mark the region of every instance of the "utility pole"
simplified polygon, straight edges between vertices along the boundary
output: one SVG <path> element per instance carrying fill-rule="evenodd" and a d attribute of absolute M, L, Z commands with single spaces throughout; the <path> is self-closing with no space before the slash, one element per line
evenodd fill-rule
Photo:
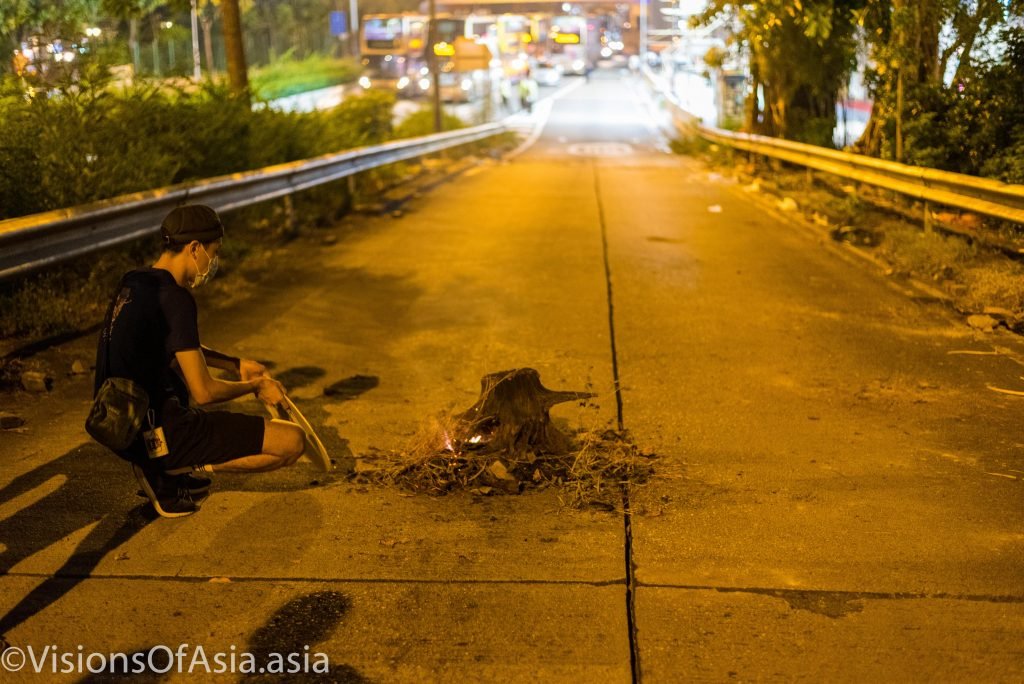
<path fill-rule="evenodd" d="M 360 57 L 359 36 L 359 24 L 357 0 L 350 0 L 349 5 L 350 23 L 349 30 L 352 42 L 351 49 L 352 56 L 356 58 Z"/>
<path fill-rule="evenodd" d="M 429 0 L 428 48 L 428 66 L 430 70 L 432 82 L 432 93 L 434 128 L 435 132 L 442 132 L 441 94 L 440 89 L 440 68 L 438 56 L 436 52 L 437 35 L 436 18 L 436 0 Z"/>
<path fill-rule="evenodd" d="M 198 83 L 201 79 L 201 72 L 198 27 L 198 11 L 197 4 L 198 0 L 191 0 L 191 10 L 190 8 L 193 67 L 193 80 Z"/>

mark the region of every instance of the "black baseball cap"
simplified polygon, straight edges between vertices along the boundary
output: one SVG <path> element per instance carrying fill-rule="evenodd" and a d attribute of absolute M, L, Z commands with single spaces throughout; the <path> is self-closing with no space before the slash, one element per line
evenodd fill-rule
<path fill-rule="evenodd" d="M 220 218 L 216 211 L 209 206 L 198 204 L 177 206 L 164 219 L 161 225 L 161 236 L 165 245 L 184 245 L 194 240 L 204 243 L 212 242 L 224 236 L 224 228 Z"/>

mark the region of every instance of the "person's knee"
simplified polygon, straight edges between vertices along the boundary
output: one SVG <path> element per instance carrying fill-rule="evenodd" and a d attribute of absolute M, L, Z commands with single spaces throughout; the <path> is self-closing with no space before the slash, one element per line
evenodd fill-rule
<path fill-rule="evenodd" d="M 305 436 L 303 430 L 298 426 L 290 423 L 287 427 L 287 436 L 283 442 L 284 449 L 280 455 L 284 457 L 287 465 L 295 462 L 302 455 L 305 445 Z"/>
<path fill-rule="evenodd" d="M 295 461 L 302 454 L 305 444 L 303 431 L 298 425 L 285 421 L 275 420 L 268 423 L 264 439 L 264 453 L 272 455 L 281 459 L 281 465 L 287 465 Z"/>

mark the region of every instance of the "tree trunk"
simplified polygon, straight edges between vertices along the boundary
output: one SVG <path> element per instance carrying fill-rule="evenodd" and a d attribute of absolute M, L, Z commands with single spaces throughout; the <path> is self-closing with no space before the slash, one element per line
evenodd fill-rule
<path fill-rule="evenodd" d="M 152 39 L 151 46 L 153 62 L 153 73 L 159 77 L 161 70 L 160 66 L 159 43 L 160 17 L 155 13 L 150 16 L 150 21 L 152 33 Z"/>
<path fill-rule="evenodd" d="M 591 393 L 551 391 L 542 386 L 538 372 L 530 367 L 488 374 L 482 378 L 480 396 L 475 404 L 456 418 L 456 434 L 452 435 L 454 448 L 481 449 L 491 452 L 502 452 L 512 455 L 526 453 L 565 453 L 571 449 L 571 440 L 551 423 L 549 411 L 555 404 L 594 397 Z"/>
<path fill-rule="evenodd" d="M 752 133 L 758 133 L 757 129 L 759 118 L 759 108 L 757 95 L 760 84 L 756 78 L 756 76 L 752 76 L 752 88 L 746 99 L 744 114 L 744 119 L 743 130 Z"/>
<path fill-rule="evenodd" d="M 246 61 L 244 51 L 239 0 L 223 0 L 221 6 L 221 12 L 227 62 L 227 67 L 230 87 L 235 94 L 247 100 L 249 95 Z"/>
<path fill-rule="evenodd" d="M 216 73 L 212 37 L 212 29 L 214 17 L 207 17 L 204 15 L 201 19 L 203 31 L 204 51 L 207 64 L 206 66 L 208 73 L 211 77 Z"/>
<path fill-rule="evenodd" d="M 133 63 L 133 75 L 137 77 L 141 69 L 141 63 L 138 36 L 138 19 L 133 17 L 129 21 L 129 45 Z"/>

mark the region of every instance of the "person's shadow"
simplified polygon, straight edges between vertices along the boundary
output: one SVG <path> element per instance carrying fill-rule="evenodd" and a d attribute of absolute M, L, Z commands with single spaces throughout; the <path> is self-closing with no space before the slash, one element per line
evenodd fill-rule
<path fill-rule="evenodd" d="M 308 652 L 310 669 L 300 674 L 262 674 L 245 676 L 240 680 L 244 684 L 280 682 L 299 677 L 306 682 L 315 682 L 347 684 L 361 684 L 369 681 L 350 665 L 325 662 L 316 657 L 316 645 L 326 640 L 351 608 L 349 598 L 340 592 L 325 590 L 294 598 L 280 608 L 258 629 L 251 635 L 246 650 L 254 656 L 258 666 L 265 667 L 273 662 L 274 654 L 298 654 L 302 663 Z"/>
<path fill-rule="evenodd" d="M 20 562 L 86 527 L 96 523 L 65 563 L 0 618 L 0 641 L 14 628 L 59 600 L 92 572 L 104 556 L 119 547 L 155 518 L 155 514 L 145 501 L 137 497 L 129 465 L 101 446 L 91 442 L 76 447 L 64 455 L 18 477 L 0 490 L 0 507 L 39 488 L 53 490 L 0 521 L 0 575 L 7 574 Z"/>
<path fill-rule="evenodd" d="M 100 445 L 90 441 L 75 448 L 58 458 L 19 476 L 0 490 L 0 507 L 39 488 L 53 488 L 50 492 L 0 521 L 0 575 L 6 575 L 20 562 L 91 525 L 96 525 L 78 545 L 67 561 L 0 618 L 0 646 L 10 631 L 56 602 L 92 573 L 104 556 L 118 548 L 157 517 L 148 502 L 135 494 L 137 488 L 128 464 Z M 217 484 L 220 491 L 257 490 L 271 491 L 304 489 L 311 486 L 308 473 L 296 468 L 293 473 L 276 477 L 221 476 Z M 355 376 L 332 384 L 336 399 L 349 400 L 376 386 L 376 377 Z M 289 387 L 303 386 L 326 374 L 317 367 L 298 367 L 281 373 Z M 323 436 L 332 453 L 351 458 L 346 441 L 337 436 L 335 430 L 325 430 Z M 310 418 L 319 423 L 324 419 L 321 399 L 302 403 Z"/>
<path fill-rule="evenodd" d="M 288 681 L 341 684 L 367 684 L 371 682 L 350 665 L 334 663 L 318 655 L 317 645 L 328 639 L 350 609 L 350 598 L 336 591 L 321 591 L 296 597 L 274 612 L 265 623 L 253 632 L 245 648 L 239 648 L 239 664 L 243 653 L 251 655 L 253 672 L 248 672 L 249 666 L 238 666 L 243 675 L 239 681 L 243 684 L 266 684 Z M 174 665 L 164 647 L 155 646 L 137 650 L 128 657 L 130 670 L 118 670 L 90 675 L 80 680 L 80 684 L 95 684 L 126 681 L 155 683 L 167 680 L 173 675 Z M 140 669 L 135 665 L 136 657 L 147 666 Z"/>

